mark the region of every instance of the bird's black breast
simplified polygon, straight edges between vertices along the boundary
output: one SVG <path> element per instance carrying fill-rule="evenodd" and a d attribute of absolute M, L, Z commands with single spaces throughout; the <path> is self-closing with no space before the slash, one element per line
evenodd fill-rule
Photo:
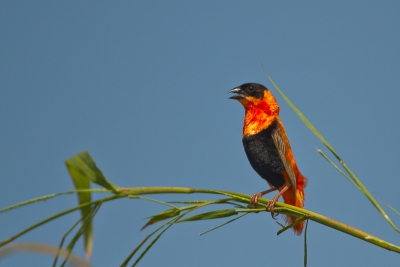
<path fill-rule="evenodd" d="M 269 127 L 254 135 L 250 136 L 246 136 L 242 139 L 245 151 L 249 161 L 254 170 L 264 179 L 268 181 L 269 183 L 275 187 L 279 187 L 284 184 L 284 180 L 282 172 L 285 170 L 284 165 L 281 159 L 278 151 L 273 141 L 271 133 L 277 129 L 277 123 L 275 120 Z"/>

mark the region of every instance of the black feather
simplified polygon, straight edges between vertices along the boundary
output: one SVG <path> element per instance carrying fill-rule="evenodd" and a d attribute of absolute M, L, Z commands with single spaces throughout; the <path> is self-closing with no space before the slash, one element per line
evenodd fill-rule
<path fill-rule="evenodd" d="M 284 165 L 281 159 L 278 151 L 276 147 L 272 138 L 272 133 L 278 126 L 275 120 L 269 127 L 254 135 L 246 136 L 242 139 L 245 151 L 249 161 L 254 170 L 264 179 L 268 181 L 272 185 L 275 187 L 281 187 L 285 182 L 282 173 L 285 169 Z"/>

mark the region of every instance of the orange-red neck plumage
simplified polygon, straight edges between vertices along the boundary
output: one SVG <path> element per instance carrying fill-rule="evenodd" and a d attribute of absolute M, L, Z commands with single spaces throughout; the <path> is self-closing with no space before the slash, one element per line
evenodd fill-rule
<path fill-rule="evenodd" d="M 256 134 L 265 129 L 278 117 L 280 109 L 274 97 L 270 92 L 266 90 L 262 99 L 258 99 L 252 98 L 252 101 L 245 99 L 240 100 L 245 109 L 245 114 L 243 130 L 243 136 L 247 136 Z"/>

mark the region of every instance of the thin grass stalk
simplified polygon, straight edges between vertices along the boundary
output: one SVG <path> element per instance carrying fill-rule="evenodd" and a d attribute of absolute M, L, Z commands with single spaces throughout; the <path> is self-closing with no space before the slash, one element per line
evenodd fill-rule
<path fill-rule="evenodd" d="M 70 242 L 67 247 L 67 251 L 69 251 L 69 254 L 65 258 L 63 262 L 60 267 L 64 267 L 68 260 L 70 255 L 71 255 L 72 251 L 80 237 L 84 234 L 85 229 L 92 220 L 100 208 L 103 203 L 103 201 L 98 202 L 100 203 L 96 203 L 89 213 L 83 219 L 81 227 L 78 230 Z"/>
<path fill-rule="evenodd" d="M 35 202 L 44 201 L 63 195 L 80 193 L 81 192 L 94 192 L 109 193 L 113 192 L 111 190 L 99 188 L 96 188 L 92 189 L 87 189 L 69 190 L 64 192 L 53 194 L 51 194 L 32 199 L 15 204 L 2 209 L 0 209 L 0 213 L 1 213 L 27 205 L 35 203 Z"/>
<path fill-rule="evenodd" d="M 58 249 L 59 247 L 57 254 L 55 256 L 52 267 L 56 267 L 57 266 L 57 262 L 59 257 L 59 254 L 63 248 L 62 248 L 66 238 L 81 221 L 83 219 L 81 218 L 77 220 L 73 225 L 63 236 L 60 243 Z"/>

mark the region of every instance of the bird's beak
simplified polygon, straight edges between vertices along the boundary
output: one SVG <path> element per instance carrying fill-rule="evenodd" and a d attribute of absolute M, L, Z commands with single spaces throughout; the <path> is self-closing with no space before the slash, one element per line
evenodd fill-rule
<path fill-rule="evenodd" d="M 229 91 L 229 93 L 234 93 L 237 94 L 232 96 L 228 99 L 233 99 L 237 100 L 244 99 L 246 97 L 246 93 L 239 87 L 237 87 Z"/>

